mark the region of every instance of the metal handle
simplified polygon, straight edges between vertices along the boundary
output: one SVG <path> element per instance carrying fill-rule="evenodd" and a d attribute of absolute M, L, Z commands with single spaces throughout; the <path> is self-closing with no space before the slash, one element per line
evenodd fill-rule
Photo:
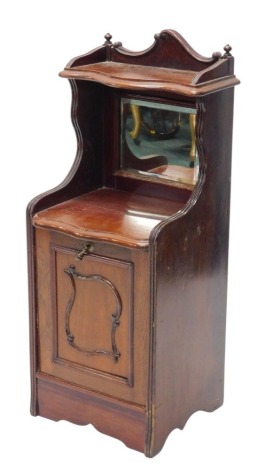
<path fill-rule="evenodd" d="M 87 242 L 89 243 L 86 243 L 82 250 L 77 253 L 75 257 L 76 262 L 77 261 L 81 261 L 85 255 L 89 254 L 89 252 L 93 252 L 94 248 L 94 244 L 91 242 Z"/>

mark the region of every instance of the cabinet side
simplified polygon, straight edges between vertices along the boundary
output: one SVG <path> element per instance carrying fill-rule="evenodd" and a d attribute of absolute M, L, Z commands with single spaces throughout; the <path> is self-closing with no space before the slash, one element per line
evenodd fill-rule
<path fill-rule="evenodd" d="M 226 308 L 228 255 L 230 192 L 233 104 L 233 88 L 204 97 L 203 102 L 203 122 L 197 122 L 201 127 L 200 134 L 199 151 L 201 159 L 205 161 L 205 175 L 202 190 L 195 203 L 189 203 L 189 209 L 178 214 L 166 223 L 160 225 L 153 233 L 152 257 L 153 289 L 152 297 L 153 313 L 150 325 L 153 332 L 152 336 L 149 408 L 151 417 L 146 450 L 146 454 L 151 457 L 160 451 L 169 433 L 176 428 L 182 429 L 191 414 L 199 410 L 212 411 L 222 405 L 223 399 Z"/>
<path fill-rule="evenodd" d="M 36 197 L 28 204 L 26 217 L 27 221 L 28 265 L 29 310 L 30 320 L 30 347 L 31 369 L 31 412 L 34 416 L 38 414 L 38 405 L 36 383 L 36 374 L 38 367 L 37 314 L 38 316 L 37 295 L 36 262 L 35 229 L 32 224 L 32 217 L 39 211 L 60 203 L 66 200 L 70 197 L 76 197 L 97 188 L 102 185 L 102 103 L 104 95 L 104 90 L 101 85 L 79 81 L 71 80 L 70 83 L 72 91 L 72 105 L 71 114 L 73 126 L 75 130 L 77 139 L 77 150 L 75 159 L 72 167 L 63 182 L 56 187 Z"/>

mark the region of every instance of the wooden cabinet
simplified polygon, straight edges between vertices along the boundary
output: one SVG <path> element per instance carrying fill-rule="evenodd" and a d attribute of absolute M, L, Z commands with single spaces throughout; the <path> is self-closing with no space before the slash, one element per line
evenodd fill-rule
<path fill-rule="evenodd" d="M 223 388 L 229 213 L 233 100 L 234 86 L 239 82 L 233 74 L 233 59 L 230 46 L 225 46 L 225 54 L 216 53 L 209 59 L 198 55 L 177 32 L 167 30 L 155 36 L 155 43 L 146 51 L 134 53 L 124 49 L 120 43 L 112 44 L 110 35 L 106 35 L 104 45 L 85 55 L 72 60 L 60 75 L 69 79 L 73 95 L 72 118 L 78 141 L 78 151 L 73 167 L 65 181 L 55 189 L 35 198 L 28 206 L 28 236 L 31 348 L 32 413 L 56 420 L 64 419 L 79 424 L 92 424 L 101 431 L 122 440 L 126 445 L 151 457 L 159 452 L 172 428 L 183 428 L 190 415 L 197 410 L 213 411 L 223 403 Z"/>

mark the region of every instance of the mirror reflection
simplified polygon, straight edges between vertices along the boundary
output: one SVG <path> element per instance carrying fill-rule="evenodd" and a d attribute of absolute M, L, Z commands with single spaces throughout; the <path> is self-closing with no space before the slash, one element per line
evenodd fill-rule
<path fill-rule="evenodd" d="M 136 172 L 151 177 L 194 185 L 198 177 L 199 164 L 195 137 L 196 115 L 196 109 L 135 99 L 121 98 L 121 170 Z"/>

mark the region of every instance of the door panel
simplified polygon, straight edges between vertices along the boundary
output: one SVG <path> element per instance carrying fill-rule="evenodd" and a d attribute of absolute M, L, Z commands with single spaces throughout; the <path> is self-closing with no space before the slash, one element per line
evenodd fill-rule
<path fill-rule="evenodd" d="M 94 243 L 94 252 L 83 257 L 82 261 L 76 261 L 75 256 L 86 241 L 43 229 L 36 229 L 37 269 L 37 289 L 36 293 L 38 332 L 38 375 L 44 378 L 47 374 L 61 381 L 75 384 L 84 388 L 139 404 L 145 404 L 147 397 L 149 354 L 149 326 L 150 310 L 149 297 L 150 289 L 147 274 L 149 267 L 149 253 L 142 250 L 136 250 L 98 242 Z"/>
<path fill-rule="evenodd" d="M 123 379 L 132 385 L 132 371 L 133 367 L 131 354 L 132 348 L 132 336 L 133 320 L 132 307 L 133 267 L 132 263 L 110 259 L 105 257 L 90 254 L 84 257 L 82 261 L 73 263 L 75 252 L 60 247 L 52 246 L 52 266 L 54 282 L 57 294 L 54 300 L 55 336 L 55 343 L 56 347 L 54 360 L 58 362 L 62 361 L 71 363 L 71 367 L 84 367 L 112 375 L 118 379 Z"/>

